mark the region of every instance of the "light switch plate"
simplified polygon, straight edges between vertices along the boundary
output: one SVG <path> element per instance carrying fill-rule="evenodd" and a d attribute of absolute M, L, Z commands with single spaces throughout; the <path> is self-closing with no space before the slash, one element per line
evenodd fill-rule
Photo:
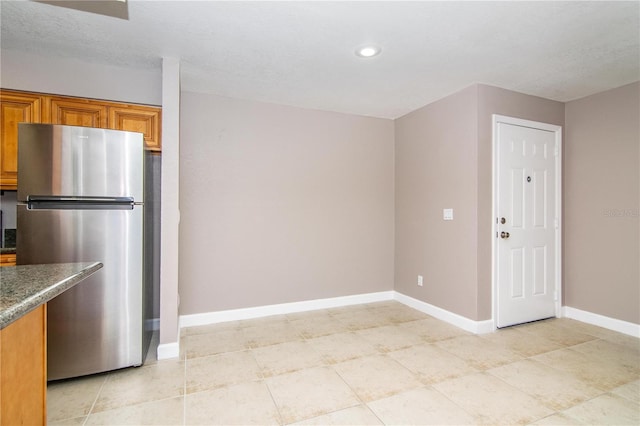
<path fill-rule="evenodd" d="M 453 220 L 453 209 L 443 209 L 443 219 L 446 220 Z"/>

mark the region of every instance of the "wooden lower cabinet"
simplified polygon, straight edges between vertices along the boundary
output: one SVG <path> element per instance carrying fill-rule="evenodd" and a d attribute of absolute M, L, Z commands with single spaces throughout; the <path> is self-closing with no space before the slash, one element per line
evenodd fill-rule
<path fill-rule="evenodd" d="M 46 305 L 42 305 L 0 331 L 0 425 L 46 425 Z"/>
<path fill-rule="evenodd" d="M 7 266 L 15 266 L 16 264 L 16 254 L 3 254 L 1 255 L 0 256 L 0 267 Z"/>

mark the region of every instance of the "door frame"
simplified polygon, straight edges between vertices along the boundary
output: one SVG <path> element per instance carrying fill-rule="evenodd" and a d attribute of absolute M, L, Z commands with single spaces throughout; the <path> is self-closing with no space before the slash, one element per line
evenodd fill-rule
<path fill-rule="evenodd" d="M 507 124 L 554 132 L 556 145 L 555 154 L 555 170 L 556 176 L 555 191 L 555 215 L 556 219 L 555 248 L 555 263 L 556 267 L 555 276 L 556 287 L 554 296 L 555 302 L 555 314 L 559 319 L 562 315 L 562 207 L 562 165 L 563 159 L 562 126 L 533 121 L 495 114 L 492 114 L 492 225 L 491 229 L 492 255 L 491 273 L 492 277 L 492 308 L 493 330 L 497 330 L 498 299 L 498 240 L 497 236 L 498 228 L 497 218 L 498 206 L 498 137 L 497 127 L 499 123 Z"/>

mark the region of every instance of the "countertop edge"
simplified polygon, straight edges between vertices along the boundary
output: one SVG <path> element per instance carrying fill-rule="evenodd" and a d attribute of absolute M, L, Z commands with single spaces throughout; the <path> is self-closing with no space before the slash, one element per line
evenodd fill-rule
<path fill-rule="evenodd" d="M 3 310 L 0 314 L 0 329 L 3 329 L 30 312 L 77 284 L 103 267 L 102 262 L 94 262 L 80 271 L 70 276 L 47 287 L 47 288 L 28 297 L 11 307 Z"/>

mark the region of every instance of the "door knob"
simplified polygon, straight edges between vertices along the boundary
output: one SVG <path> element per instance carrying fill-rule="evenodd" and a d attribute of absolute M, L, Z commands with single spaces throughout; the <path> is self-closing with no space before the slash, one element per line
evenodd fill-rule
<path fill-rule="evenodd" d="M 509 232 L 502 231 L 500 235 L 501 235 L 501 238 L 505 239 L 509 238 L 510 235 Z"/>

